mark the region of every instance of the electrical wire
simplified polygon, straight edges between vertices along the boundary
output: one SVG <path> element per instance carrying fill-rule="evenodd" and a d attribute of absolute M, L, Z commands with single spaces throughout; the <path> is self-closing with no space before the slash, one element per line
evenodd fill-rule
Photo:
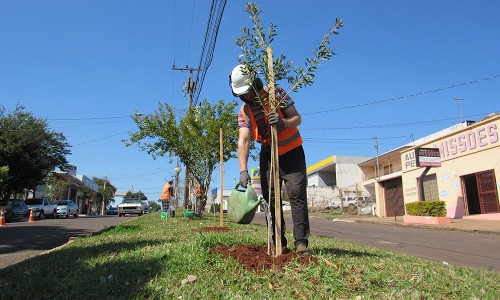
<path fill-rule="evenodd" d="M 101 120 L 118 119 L 129 118 L 132 116 L 128 115 L 127 116 L 123 116 L 107 117 L 94 117 L 76 118 L 61 118 L 47 119 L 47 121 L 68 121 L 87 120 Z"/>
<path fill-rule="evenodd" d="M 211 7 L 204 41 L 198 69 L 202 71 L 197 71 L 196 83 L 193 100 L 193 105 L 197 105 L 207 71 L 211 64 L 218 35 L 220 25 L 227 0 L 222 0 L 220 1 L 214 0 Z M 215 11 L 217 11 L 215 15 L 214 14 Z"/>
<path fill-rule="evenodd" d="M 408 98 L 434 93 L 456 88 L 459 87 L 478 83 L 499 78 L 500 78 L 500 74 L 492 76 L 470 81 L 439 88 L 407 95 L 391 98 L 373 101 L 370 102 L 357 104 L 329 109 L 313 112 L 306 112 L 301 115 L 308 115 L 324 113 L 343 110 L 378 104 L 394 101 L 407 99 Z"/>
<path fill-rule="evenodd" d="M 191 21 L 189 33 L 188 42 L 187 54 L 186 61 L 186 65 L 189 65 L 189 60 L 191 44 L 192 32 L 194 15 L 196 0 L 193 0 L 193 4 L 191 16 Z"/>
<path fill-rule="evenodd" d="M 302 138 L 305 140 L 311 140 L 330 141 L 359 141 L 368 140 L 372 141 L 374 137 L 370 137 L 368 138 L 334 138 L 330 139 L 326 138 Z M 393 139 L 408 138 L 409 136 L 404 135 L 404 136 L 384 137 L 377 137 L 377 139 Z"/>
<path fill-rule="evenodd" d="M 71 146 L 73 147 L 87 144 L 95 142 L 100 141 L 107 139 L 124 134 L 124 133 L 128 133 L 128 131 L 124 131 L 116 134 L 101 138 L 93 140 L 92 140 L 85 142 L 73 145 Z"/>
<path fill-rule="evenodd" d="M 446 118 L 440 119 L 430 120 L 413 122 L 401 123 L 386 124 L 370 125 L 346 126 L 333 127 L 317 128 L 302 128 L 300 129 L 306 131 L 319 130 L 342 130 L 361 129 L 380 128 L 393 127 L 408 126 L 437 123 L 447 121 L 456 120 L 458 119 L 474 117 L 487 115 L 489 113 L 481 113 L 479 114 L 468 115 L 461 117 Z"/>
<path fill-rule="evenodd" d="M 176 0 L 174 0 L 173 3 L 173 11 L 172 9 L 173 15 L 173 52 L 173 63 L 175 66 L 176 58 L 176 51 L 175 53 L 176 45 L 176 8 Z"/>

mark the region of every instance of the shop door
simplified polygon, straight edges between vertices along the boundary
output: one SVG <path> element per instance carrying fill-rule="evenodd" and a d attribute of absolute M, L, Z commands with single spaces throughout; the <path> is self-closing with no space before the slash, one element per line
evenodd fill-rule
<path fill-rule="evenodd" d="M 383 184 L 384 188 L 385 199 L 386 217 L 401 216 L 405 214 L 404 206 L 403 191 L 401 179 Z"/>
<path fill-rule="evenodd" d="M 490 171 L 481 172 L 476 174 L 477 183 L 481 213 L 496 213 L 500 212 L 499 205 L 498 195 L 497 193 L 495 175 L 491 169 Z"/>

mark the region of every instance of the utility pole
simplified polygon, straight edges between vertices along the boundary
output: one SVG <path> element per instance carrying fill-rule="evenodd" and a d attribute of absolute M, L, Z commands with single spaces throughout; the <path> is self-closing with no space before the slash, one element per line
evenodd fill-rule
<path fill-rule="evenodd" d="M 101 215 L 105 215 L 106 212 L 105 207 L 105 199 L 106 195 L 105 197 L 106 191 L 106 185 L 108 178 L 107 180 L 107 176 L 106 174 L 104 178 L 103 189 L 103 199 L 101 211 Z"/>
<path fill-rule="evenodd" d="M 459 113 L 460 120 L 461 122 L 463 117 L 462 114 L 461 105 L 461 101 L 465 100 L 461 98 L 454 98 L 453 100 L 457 102 Z"/>
<path fill-rule="evenodd" d="M 189 81 L 187 87 L 186 87 L 188 95 L 188 113 L 192 112 L 191 111 L 192 104 L 194 91 L 195 89 L 196 83 L 193 79 L 193 71 L 201 71 L 201 69 L 193 68 L 191 68 L 186 65 L 186 67 L 182 68 L 175 67 L 175 65 L 173 65 L 172 70 L 183 71 L 188 71 L 190 72 Z M 189 200 L 190 176 L 189 167 L 186 167 L 185 174 L 184 200 L 184 202 L 185 206 L 186 205 L 191 202 Z"/>
<path fill-rule="evenodd" d="M 377 179 L 380 179 L 380 173 L 379 156 L 379 150 L 378 139 L 376 135 L 374 138 L 374 147 L 376 151 L 376 173 Z"/>

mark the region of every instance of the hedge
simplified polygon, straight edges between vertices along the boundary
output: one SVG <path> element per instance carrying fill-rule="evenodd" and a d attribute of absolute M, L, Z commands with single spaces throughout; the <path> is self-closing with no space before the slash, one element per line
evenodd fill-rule
<path fill-rule="evenodd" d="M 438 200 L 436 201 L 418 201 L 405 204 L 406 210 L 407 215 L 419 216 L 430 216 L 441 217 L 446 216 L 447 211 L 446 210 L 446 206 L 445 201 Z"/>

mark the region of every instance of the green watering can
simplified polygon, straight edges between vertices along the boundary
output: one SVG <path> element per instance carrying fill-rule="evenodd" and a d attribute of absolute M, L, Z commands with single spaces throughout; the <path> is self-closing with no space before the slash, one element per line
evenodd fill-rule
<path fill-rule="evenodd" d="M 184 217 L 187 217 L 192 218 L 196 216 L 196 214 L 194 210 L 190 209 L 186 209 L 183 214 Z"/>
<path fill-rule="evenodd" d="M 249 224 L 253 220 L 256 211 L 258 207 L 262 202 L 262 198 L 258 197 L 256 193 L 250 184 L 248 184 L 246 190 L 242 191 L 238 190 L 241 184 L 237 183 L 235 189 L 231 193 L 228 199 L 227 206 L 227 212 L 229 220 L 241 224 Z"/>

